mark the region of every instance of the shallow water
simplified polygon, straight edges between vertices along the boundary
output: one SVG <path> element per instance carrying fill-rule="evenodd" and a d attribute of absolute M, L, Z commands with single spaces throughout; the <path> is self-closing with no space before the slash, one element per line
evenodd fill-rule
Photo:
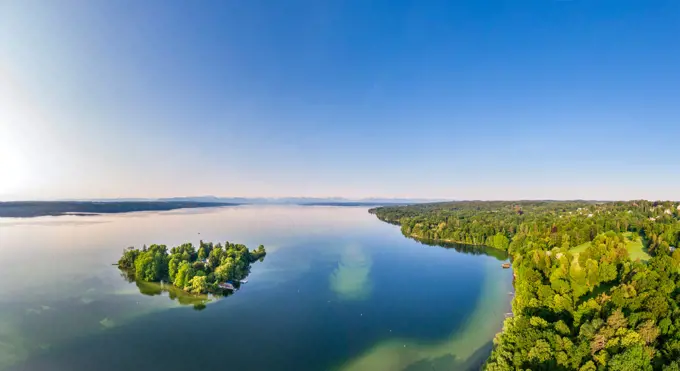
<path fill-rule="evenodd" d="M 0 369 L 25 370 L 181 370 L 214 367 L 242 370 L 402 370 L 463 369 L 481 362 L 509 307 L 512 273 L 500 267 L 503 256 L 488 256 L 483 249 L 465 247 L 445 248 L 425 245 L 403 237 L 397 227 L 379 221 L 361 207 L 241 206 L 215 209 L 198 209 L 99 216 L 68 216 L 25 219 L 0 219 L 0 326 Z M 172 246 L 189 241 L 197 244 L 199 240 L 243 243 L 252 248 L 263 243 L 269 252 L 263 262 L 255 262 L 247 283 L 235 294 L 225 298 L 191 297 L 166 287 L 129 283 L 113 264 L 126 246 L 161 243 Z"/>

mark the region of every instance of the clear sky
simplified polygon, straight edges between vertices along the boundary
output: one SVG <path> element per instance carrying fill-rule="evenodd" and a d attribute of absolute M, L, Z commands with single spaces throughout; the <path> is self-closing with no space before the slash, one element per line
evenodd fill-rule
<path fill-rule="evenodd" d="M 145 1 L 22 1 L 0 0 L 0 200 L 31 199 L 212 195 L 225 196 L 279 196 L 412 197 L 463 199 L 632 199 L 680 199 L 680 1 L 631 0 L 385 1 L 261 1 L 255 0 Z"/>

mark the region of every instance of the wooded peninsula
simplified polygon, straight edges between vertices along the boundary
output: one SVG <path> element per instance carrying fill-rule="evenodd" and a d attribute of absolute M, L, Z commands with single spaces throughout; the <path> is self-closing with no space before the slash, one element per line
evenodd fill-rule
<path fill-rule="evenodd" d="M 165 281 L 185 291 L 196 294 L 215 293 L 222 293 L 226 290 L 232 291 L 240 285 L 240 281 L 246 278 L 250 271 L 251 264 L 258 260 L 262 261 L 267 252 L 261 244 L 256 250 L 250 250 L 244 245 L 225 242 L 224 246 L 220 243 L 215 244 L 200 242 L 198 251 L 190 242 L 171 248 L 169 254 L 166 245 L 152 245 L 141 249 L 127 248 L 118 262 L 118 267 L 125 272 L 128 276 L 140 281 L 155 282 Z"/>
<path fill-rule="evenodd" d="M 485 365 L 485 370 L 649 370 L 680 371 L 680 250 L 676 250 L 680 241 L 680 205 L 676 202 L 654 202 L 640 200 L 624 202 L 547 201 L 495 202 L 468 201 L 374 208 L 369 211 L 384 221 L 400 225 L 403 234 L 412 238 L 487 246 L 509 252 L 515 275 L 515 294 L 512 304 L 513 316 L 505 320 L 502 332 L 496 336 L 492 353 Z"/>

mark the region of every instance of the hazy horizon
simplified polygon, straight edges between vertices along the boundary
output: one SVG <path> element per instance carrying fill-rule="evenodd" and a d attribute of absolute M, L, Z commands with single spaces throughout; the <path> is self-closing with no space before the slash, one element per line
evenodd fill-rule
<path fill-rule="evenodd" d="M 680 1 L 553 1 L 523 2 L 303 1 L 281 2 L 203 1 L 199 3 L 172 1 L 49 1 L 29 0 L 0 3 L 0 201 L 17 200 L 195 197 L 190 195 L 227 195 L 221 197 L 320 197 L 479 200 L 584 200 L 680 199 L 678 149 L 680 134 L 680 50 L 675 47 L 680 29 Z"/>
<path fill-rule="evenodd" d="M 363 197 L 357 198 L 338 196 L 320 196 L 316 197 L 302 196 L 283 196 L 279 197 L 257 196 L 250 197 L 236 196 L 220 196 L 205 195 L 201 196 L 181 196 L 159 197 L 123 197 L 101 198 L 79 198 L 75 197 L 59 198 L 50 199 L 46 198 L 24 199 L 2 199 L 0 202 L 30 202 L 34 201 L 47 202 L 93 201 L 91 202 L 104 201 L 118 201 L 122 202 L 133 201 L 161 201 L 177 199 L 182 200 L 196 200 L 213 198 L 217 200 L 216 202 L 228 202 L 228 200 L 247 200 L 284 201 L 309 200 L 321 202 L 372 202 L 389 201 L 398 202 L 425 203 L 448 202 L 472 202 L 477 201 L 484 202 L 501 201 L 512 202 L 553 201 L 557 202 L 564 201 L 605 202 L 626 202 L 640 200 L 667 202 L 680 202 L 678 199 L 659 199 L 645 198 L 623 199 L 592 199 L 558 198 L 536 198 L 516 199 L 494 198 L 482 198 L 472 199 L 452 198 L 448 199 L 442 198 L 402 197 Z"/>
<path fill-rule="evenodd" d="M 180 199 L 197 199 L 206 198 L 225 199 L 274 200 L 292 200 L 299 199 L 322 200 L 339 200 L 348 201 L 377 200 L 410 200 L 433 201 L 442 201 L 445 199 L 429 198 L 400 198 L 370 197 L 354 198 L 339 196 L 322 196 L 318 197 L 300 196 L 283 196 L 279 197 L 259 196 L 250 197 L 236 196 L 221 196 L 209 195 L 187 196 L 178 195 L 180 196 L 160 197 L 124 197 L 102 198 L 84 198 L 72 197 L 49 199 L 26 199 L 4 200 L 0 200 L 0 202 L 5 201 L 85 201 L 108 200 L 157 200 Z"/>

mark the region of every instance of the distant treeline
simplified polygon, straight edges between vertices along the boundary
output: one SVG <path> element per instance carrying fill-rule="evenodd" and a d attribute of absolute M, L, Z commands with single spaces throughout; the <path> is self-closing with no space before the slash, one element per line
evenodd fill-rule
<path fill-rule="evenodd" d="M 592 241 L 597 235 L 609 231 L 620 233 L 633 232 L 643 236 L 651 254 L 658 248 L 668 251 L 670 247 L 677 247 L 680 239 L 680 209 L 675 202 L 653 202 L 641 200 L 625 202 L 551 201 L 467 201 L 381 207 L 369 210 L 383 221 L 400 225 L 404 235 L 420 239 L 487 246 L 515 253 L 534 248 L 549 249 L 555 247 L 573 247 Z"/>
<path fill-rule="evenodd" d="M 69 214 L 80 214 L 121 213 L 143 211 L 162 211 L 186 208 L 195 208 L 229 206 L 234 204 L 214 202 L 170 201 L 137 201 L 115 202 L 73 201 L 17 201 L 15 202 L 0 202 L 0 217 L 22 217 L 55 216 Z"/>

